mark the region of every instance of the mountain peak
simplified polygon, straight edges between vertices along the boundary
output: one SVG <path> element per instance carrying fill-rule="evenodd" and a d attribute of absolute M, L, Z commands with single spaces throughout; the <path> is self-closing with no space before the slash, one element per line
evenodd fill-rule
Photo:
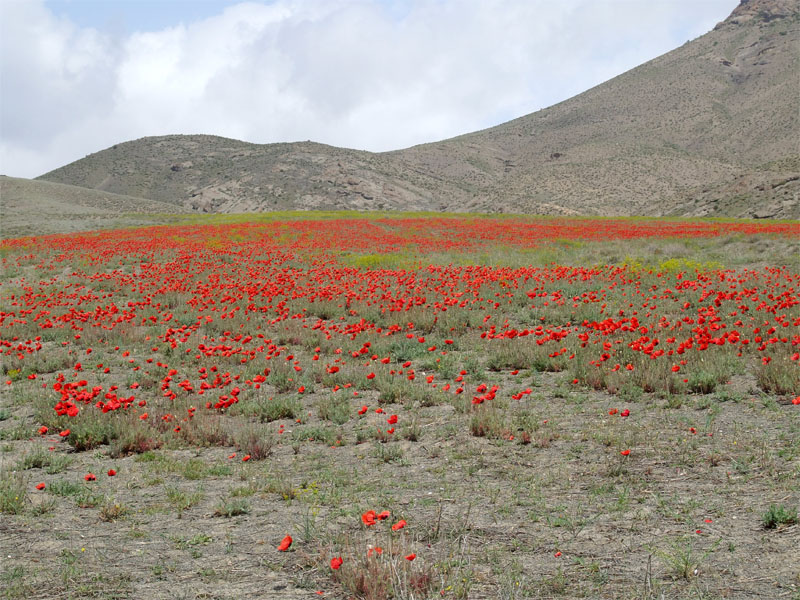
<path fill-rule="evenodd" d="M 800 0 L 741 0 L 739 5 L 735 8 L 729 17 L 717 25 L 716 30 L 727 25 L 739 25 L 749 23 L 764 23 L 779 19 L 787 18 L 800 15 Z"/>

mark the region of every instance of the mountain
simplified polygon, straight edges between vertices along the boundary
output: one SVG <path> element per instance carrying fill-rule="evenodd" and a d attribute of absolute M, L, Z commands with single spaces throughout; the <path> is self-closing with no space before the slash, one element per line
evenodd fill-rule
<path fill-rule="evenodd" d="M 119 195 L 102 191 L 58 183 L 0 176 L 0 207 L 2 214 L 0 225 L 0 238 L 7 238 L 91 230 L 102 228 L 157 224 L 169 222 L 168 213 L 190 212 L 183 207 L 141 198 Z"/>
<path fill-rule="evenodd" d="M 146 138 L 119 144 L 43 175 L 39 179 L 161 201 L 204 212 L 240 212 L 285 209 L 388 209 L 614 215 L 660 215 L 800 218 L 800 92 L 800 0 L 743 0 L 730 16 L 707 34 L 564 102 L 492 128 L 447 140 L 384 153 L 371 153 L 308 142 L 259 145 L 206 135 L 178 135 Z"/>

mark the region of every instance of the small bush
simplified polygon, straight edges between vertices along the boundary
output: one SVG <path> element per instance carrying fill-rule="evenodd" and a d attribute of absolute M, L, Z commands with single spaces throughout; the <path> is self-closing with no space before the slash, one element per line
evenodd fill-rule
<path fill-rule="evenodd" d="M 790 525 L 798 522 L 798 513 L 796 509 L 790 509 L 783 505 L 779 505 L 771 504 L 768 509 L 764 514 L 762 518 L 762 523 L 765 529 L 773 529 L 781 525 Z"/>
<path fill-rule="evenodd" d="M 343 560 L 340 568 L 334 571 L 328 570 L 333 578 L 343 589 L 349 597 L 363 598 L 367 600 L 387 600 L 393 598 L 428 598 L 432 596 L 437 584 L 441 584 L 441 575 L 434 572 L 432 564 L 419 558 L 411 561 L 403 557 L 416 549 L 404 537 L 398 540 L 369 540 L 369 542 L 378 541 L 383 548 L 375 547 L 365 539 L 347 540 L 341 550 L 323 558 L 326 568 L 332 556 L 341 556 Z"/>
<path fill-rule="evenodd" d="M 339 396 L 331 395 L 319 401 L 318 406 L 318 411 L 320 419 L 328 420 L 339 425 L 343 424 L 350 420 L 351 416 L 351 411 L 349 399 L 344 396 Z"/>
<path fill-rule="evenodd" d="M 760 363 L 755 373 L 758 386 L 766 392 L 778 395 L 792 395 L 800 393 L 800 366 L 786 357 L 777 357 L 766 364 Z"/>
<path fill-rule="evenodd" d="M 8 514 L 21 514 L 24 510 L 25 504 L 27 497 L 26 482 L 21 474 L 7 471 L 3 471 L 0 475 L 0 512 Z"/>
<path fill-rule="evenodd" d="M 480 405 L 475 408 L 470 424 L 470 430 L 473 436 L 478 437 L 498 438 L 510 436 L 510 430 L 502 413 L 493 406 Z"/>
<path fill-rule="evenodd" d="M 302 406 L 297 397 L 293 396 L 280 396 L 275 398 L 269 397 L 270 398 L 262 397 L 241 406 L 241 411 L 244 415 L 258 418 L 262 423 L 267 422 L 284 419 L 294 419 L 302 413 Z"/>
<path fill-rule="evenodd" d="M 669 569 L 675 578 L 689 580 L 696 575 L 697 571 L 705 560 L 714 549 L 716 545 L 705 551 L 701 551 L 695 547 L 694 539 L 686 538 L 681 538 L 673 541 L 668 547 L 655 549 L 655 553 Z"/>
<path fill-rule="evenodd" d="M 0 430 L 0 440 L 6 441 L 6 440 L 10 441 L 27 440 L 35 436 L 35 429 L 26 425 L 23 423 L 18 423 L 13 427 Z"/>
<path fill-rule="evenodd" d="M 210 446 L 226 446 L 230 444 L 231 438 L 229 431 L 225 428 L 222 417 L 218 414 L 206 413 L 199 413 L 193 418 L 181 427 L 180 435 L 187 444 L 207 447 Z"/>
<path fill-rule="evenodd" d="M 373 448 L 373 455 L 379 462 L 386 463 L 400 463 L 404 462 L 404 454 L 401 447 L 393 444 L 385 444 L 378 441 Z"/>
<path fill-rule="evenodd" d="M 99 514 L 101 520 L 107 522 L 113 522 L 125 516 L 129 512 L 126 506 L 119 503 L 110 501 L 106 501 L 101 508 Z"/>
<path fill-rule="evenodd" d="M 20 461 L 18 467 L 20 470 L 37 469 L 45 469 L 46 473 L 51 474 L 55 474 L 64 471 L 71 463 L 71 459 L 67 456 L 44 450 L 43 448 L 38 448 L 30 454 L 26 454 Z"/>
<path fill-rule="evenodd" d="M 142 454 L 159 448 L 163 445 L 163 441 L 155 431 L 150 432 L 141 430 L 128 431 L 124 433 L 112 443 L 110 454 L 114 458 L 134 454 Z"/>
<path fill-rule="evenodd" d="M 176 487 L 168 487 L 165 489 L 167 500 L 179 512 L 179 519 L 184 511 L 199 503 L 203 497 L 203 493 L 200 491 L 188 493 L 180 490 Z"/>
<path fill-rule="evenodd" d="M 379 376 L 374 379 L 376 388 L 379 392 L 378 403 L 383 404 L 392 404 L 396 403 L 406 405 L 416 405 L 427 407 L 439 405 L 446 401 L 446 396 L 436 389 L 409 381 L 402 374 L 394 377 Z"/>
<path fill-rule="evenodd" d="M 688 378 L 688 386 L 690 391 L 694 393 L 707 394 L 714 392 L 718 383 L 717 377 L 712 373 L 705 371 L 698 371 L 690 374 Z"/>
<path fill-rule="evenodd" d="M 271 454 L 275 441 L 274 435 L 263 427 L 259 427 L 247 426 L 239 431 L 235 436 L 235 444 L 238 450 L 244 454 L 250 456 L 251 460 L 262 460 L 266 458 Z"/>
<path fill-rule="evenodd" d="M 308 426 L 295 430 L 293 434 L 293 440 L 302 442 L 307 441 L 312 441 L 322 443 L 328 445 L 333 445 L 337 443 L 341 444 L 343 441 L 341 434 L 337 428 L 314 425 L 315 426 Z"/>
<path fill-rule="evenodd" d="M 109 444 L 118 437 L 118 430 L 116 426 L 116 419 L 107 415 L 101 415 L 102 418 L 98 418 L 96 414 L 84 417 L 79 417 L 70 422 L 70 433 L 65 440 L 77 451 L 83 451 L 92 449 L 102 445 Z M 87 409 L 80 414 L 88 413 L 92 409 Z"/>
<path fill-rule="evenodd" d="M 401 436 L 405 439 L 409 441 L 416 442 L 420 439 L 422 430 L 419 424 L 416 419 L 412 419 L 411 423 L 406 423 L 403 427 L 401 431 Z"/>
<path fill-rule="evenodd" d="M 87 485 L 82 485 L 74 498 L 76 505 L 80 508 L 94 508 L 104 502 L 106 500 L 102 495 L 95 492 Z"/>
<path fill-rule="evenodd" d="M 280 394 L 284 394 L 296 390 L 299 384 L 297 382 L 298 373 L 293 370 L 290 366 L 279 362 L 272 369 L 267 379 L 268 383 L 275 387 L 276 391 Z"/>
<path fill-rule="evenodd" d="M 216 507 L 215 510 L 215 516 L 223 516 L 229 518 L 240 515 L 250 513 L 250 507 L 249 503 L 246 499 L 239 497 L 222 500 Z"/>
<path fill-rule="evenodd" d="M 82 485 L 71 481 L 60 480 L 51 482 L 46 488 L 48 493 L 59 496 L 66 497 L 79 495 L 82 489 Z"/>

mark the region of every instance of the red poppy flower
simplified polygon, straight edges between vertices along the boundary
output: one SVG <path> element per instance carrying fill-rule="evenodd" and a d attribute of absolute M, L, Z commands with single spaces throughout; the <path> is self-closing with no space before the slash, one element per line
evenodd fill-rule
<path fill-rule="evenodd" d="M 392 414 L 387 420 L 387 423 L 391 425 L 396 424 L 398 420 L 398 416 L 396 414 Z"/>
<path fill-rule="evenodd" d="M 68 429 L 61 431 L 59 434 L 60 437 L 64 438 L 70 435 L 70 430 Z"/>
<path fill-rule="evenodd" d="M 608 414 L 612 416 L 618 413 L 618 409 L 614 408 L 610 410 L 609 409 Z"/>
<path fill-rule="evenodd" d="M 388 518 L 391 514 L 390 511 L 386 510 L 376 515 L 376 516 L 378 520 L 384 520 Z"/>
<path fill-rule="evenodd" d="M 330 566 L 332 570 L 338 570 L 341 566 L 343 562 L 343 561 L 342 557 L 335 557 L 330 560 Z"/>
<path fill-rule="evenodd" d="M 365 405 L 360 408 L 357 414 L 361 415 L 365 414 L 368 410 L 368 407 Z"/>
<path fill-rule="evenodd" d="M 560 551 L 556 551 L 558 552 L 554 553 L 554 557 L 560 557 L 562 556 L 562 552 Z"/>
<path fill-rule="evenodd" d="M 113 469 L 109 469 L 107 473 L 108 476 L 111 477 L 115 476 L 118 473 Z"/>
<path fill-rule="evenodd" d="M 629 416 L 630 414 L 630 410 L 628 409 L 624 409 L 620 414 L 620 416 L 624 418 Z"/>
<path fill-rule="evenodd" d="M 43 426 L 39 428 L 38 433 L 41 435 L 46 435 L 48 432 L 48 428 L 45 426 Z"/>
<path fill-rule="evenodd" d="M 409 561 L 413 561 L 416 557 L 417 555 L 414 553 L 412 553 L 405 556 L 405 559 Z"/>
<path fill-rule="evenodd" d="M 375 378 L 375 373 L 373 372 L 371 372 L 365 376 L 369 380 L 371 380 Z"/>
<path fill-rule="evenodd" d="M 293 541 L 291 535 L 286 535 L 277 547 L 278 551 L 284 552 L 288 550 L 291 545 Z"/>
<path fill-rule="evenodd" d="M 367 526 L 372 526 L 376 524 L 376 512 L 373 510 L 369 510 L 362 514 L 361 518 L 363 523 Z"/>
<path fill-rule="evenodd" d="M 45 489 L 46 485 L 43 481 L 35 486 L 37 490 L 41 490 L 40 491 Z"/>
<path fill-rule="evenodd" d="M 251 459 L 251 455 L 248 454 L 243 457 L 242 456 L 242 461 L 245 462 L 249 461 Z"/>
<path fill-rule="evenodd" d="M 627 449 L 622 451 L 619 453 L 623 456 L 628 456 L 630 453 L 631 452 L 630 449 Z"/>
<path fill-rule="evenodd" d="M 394 531 L 398 531 L 402 529 L 407 525 L 406 521 L 401 519 L 401 520 L 394 524 L 391 528 Z"/>
<path fill-rule="evenodd" d="M 90 481 L 94 481 L 96 480 L 96 476 L 95 475 L 91 473 L 87 473 L 84 477 L 84 478 L 87 482 Z"/>
<path fill-rule="evenodd" d="M 792 400 L 792 404 L 795 405 L 800 405 L 800 395 Z"/>

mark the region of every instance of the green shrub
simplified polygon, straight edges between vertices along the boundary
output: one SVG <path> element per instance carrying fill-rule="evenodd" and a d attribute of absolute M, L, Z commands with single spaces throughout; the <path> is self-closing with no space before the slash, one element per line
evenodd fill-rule
<path fill-rule="evenodd" d="M 765 529 L 773 529 L 781 525 L 790 525 L 798 522 L 798 514 L 797 509 L 790 509 L 783 505 L 779 505 L 771 504 L 762 517 L 762 523 Z"/>
<path fill-rule="evenodd" d="M 249 455 L 251 460 L 262 460 L 266 458 L 271 454 L 275 441 L 274 434 L 263 427 L 246 426 L 237 432 L 234 438 L 236 447 L 245 455 Z"/>
<path fill-rule="evenodd" d="M 24 510 L 24 508 L 27 497 L 26 483 L 24 477 L 18 473 L 7 471 L 3 471 L 0 475 L 0 512 L 8 514 L 21 514 Z"/>
<path fill-rule="evenodd" d="M 350 420 L 351 416 L 351 409 L 349 399 L 345 396 L 338 396 L 332 395 L 322 399 L 318 403 L 318 411 L 320 419 L 328 420 L 339 425 L 343 424 Z"/>
<path fill-rule="evenodd" d="M 262 397 L 241 405 L 239 409 L 244 415 L 258 418 L 262 423 L 267 422 L 284 419 L 294 419 L 302 413 L 302 406 L 299 400 L 296 396 L 279 396 L 275 398 L 269 397 Z"/>

